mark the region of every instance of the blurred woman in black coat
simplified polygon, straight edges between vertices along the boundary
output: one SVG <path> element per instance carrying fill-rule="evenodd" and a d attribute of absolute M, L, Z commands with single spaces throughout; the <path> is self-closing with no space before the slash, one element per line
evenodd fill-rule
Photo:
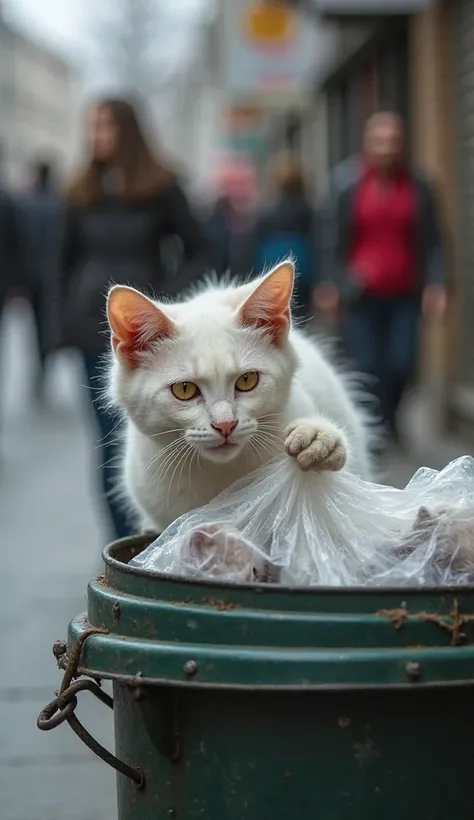
<path fill-rule="evenodd" d="M 103 354 L 108 348 L 108 337 L 105 331 L 105 299 L 110 283 L 132 285 L 148 292 L 176 293 L 201 276 L 206 266 L 207 248 L 200 225 L 192 213 L 185 195 L 174 173 L 166 161 L 153 155 L 144 136 L 135 108 L 126 100 L 105 100 L 92 107 L 88 123 L 88 146 L 90 157 L 85 168 L 70 185 L 67 196 L 66 224 L 60 257 L 60 291 L 59 298 L 63 343 L 77 348 L 82 352 L 90 395 L 102 436 L 101 459 L 103 485 L 117 538 L 129 534 L 130 526 L 121 506 L 114 498 L 114 473 L 110 465 L 117 459 L 115 423 L 97 400 L 100 394 Z M 179 236 L 183 252 L 183 264 L 171 278 L 167 273 L 163 252 L 163 239 Z"/>

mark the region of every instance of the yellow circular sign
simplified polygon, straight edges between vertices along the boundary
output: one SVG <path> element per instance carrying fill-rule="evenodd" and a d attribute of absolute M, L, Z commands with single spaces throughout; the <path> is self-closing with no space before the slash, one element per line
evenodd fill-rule
<path fill-rule="evenodd" d="M 282 0 L 257 0 L 246 15 L 245 26 L 247 37 L 256 44 L 263 47 L 281 47 L 293 38 L 296 28 L 296 19 L 295 15 Z"/>

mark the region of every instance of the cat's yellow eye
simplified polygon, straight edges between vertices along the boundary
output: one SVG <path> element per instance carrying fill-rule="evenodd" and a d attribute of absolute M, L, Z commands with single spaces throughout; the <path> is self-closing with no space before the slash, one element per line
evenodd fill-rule
<path fill-rule="evenodd" d="M 252 371 L 243 374 L 238 378 L 235 384 L 235 388 L 240 392 L 248 392 L 254 389 L 257 385 L 259 381 L 259 377 L 257 372 Z"/>
<path fill-rule="evenodd" d="M 170 389 L 174 397 L 182 401 L 188 401 L 194 398 L 198 395 L 199 391 L 198 387 L 195 383 L 191 382 L 183 381 L 171 385 Z"/>

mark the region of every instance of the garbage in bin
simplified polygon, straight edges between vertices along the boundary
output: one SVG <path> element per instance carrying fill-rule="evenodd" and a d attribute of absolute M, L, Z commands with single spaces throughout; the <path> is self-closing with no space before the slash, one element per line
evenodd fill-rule
<path fill-rule="evenodd" d="M 237 582 L 262 581 L 267 567 L 272 567 L 282 583 L 304 585 L 346 586 L 460 585 L 474 583 L 474 458 L 458 458 L 440 472 L 424 468 L 418 471 L 404 490 L 366 482 L 346 469 L 339 472 L 303 473 L 291 458 L 284 457 L 268 464 L 227 490 L 208 505 L 181 517 L 141 554 L 132 559 L 131 566 L 151 571 L 191 577 L 214 578 Z"/>

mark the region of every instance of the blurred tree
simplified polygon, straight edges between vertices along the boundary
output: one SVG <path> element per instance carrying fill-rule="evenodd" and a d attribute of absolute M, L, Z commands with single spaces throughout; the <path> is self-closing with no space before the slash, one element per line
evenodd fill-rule
<path fill-rule="evenodd" d="M 95 2 L 92 9 L 91 20 L 93 31 L 93 58 L 102 80 L 105 78 L 118 89 L 136 94 L 149 99 L 164 90 L 173 73 L 169 52 L 170 26 L 171 21 L 165 3 L 155 0 L 108 0 L 99 4 Z"/>

